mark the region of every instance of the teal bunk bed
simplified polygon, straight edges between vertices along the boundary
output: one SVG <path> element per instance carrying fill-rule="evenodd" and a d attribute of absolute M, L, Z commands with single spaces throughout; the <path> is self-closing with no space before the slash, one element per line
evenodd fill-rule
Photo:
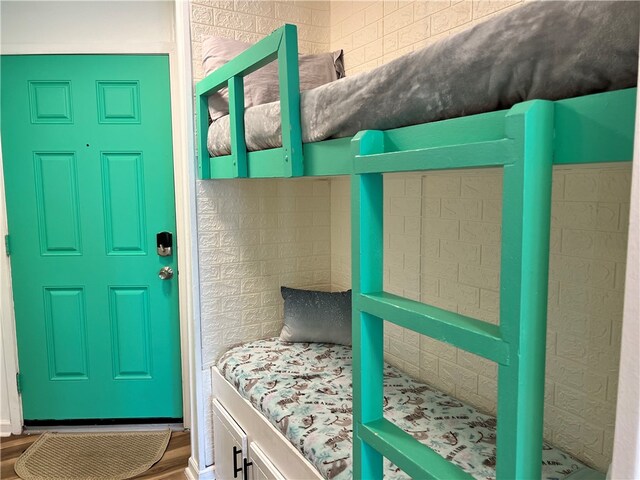
<path fill-rule="evenodd" d="M 382 479 L 382 457 L 386 457 L 413 478 L 473 478 L 383 417 L 383 319 L 498 363 L 498 381 L 496 478 L 540 478 L 543 425 L 546 326 L 552 169 L 554 165 L 628 161 L 632 158 L 636 99 L 635 87 L 559 100 L 529 100 L 507 109 L 388 130 L 363 130 L 353 136 L 302 144 L 298 80 L 296 27 L 287 24 L 197 84 L 197 103 L 199 146 L 199 174 L 201 179 L 251 178 L 350 175 L 352 210 L 353 365 L 353 478 Z M 504 169 L 499 326 L 384 292 L 383 286 L 383 177 L 384 173 L 473 168 L 500 167 Z M 278 61 L 281 105 L 282 146 L 274 149 L 246 152 L 244 116 L 243 77 L 273 60 Z M 210 157 L 207 148 L 207 96 L 225 86 L 229 88 L 231 155 Z"/>

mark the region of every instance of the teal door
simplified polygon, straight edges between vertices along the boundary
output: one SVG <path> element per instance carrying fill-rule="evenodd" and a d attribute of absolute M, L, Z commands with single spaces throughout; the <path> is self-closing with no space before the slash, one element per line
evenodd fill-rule
<path fill-rule="evenodd" d="M 13 289 L 24 419 L 26 423 L 50 420 L 181 418 L 182 410 L 177 275 L 162 281 L 158 274 L 163 266 L 178 270 L 175 244 L 170 256 L 157 255 L 156 233 L 175 232 L 175 223 L 168 57 L 164 56 L 114 56 L 53 55 L 49 56 L 1 56 L 1 130 Z"/>

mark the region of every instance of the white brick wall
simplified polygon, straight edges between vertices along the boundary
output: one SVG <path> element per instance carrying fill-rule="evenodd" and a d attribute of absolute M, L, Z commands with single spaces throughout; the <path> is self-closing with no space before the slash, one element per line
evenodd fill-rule
<path fill-rule="evenodd" d="M 254 43 L 286 23 L 294 23 L 298 26 L 299 47 L 300 53 L 318 53 L 328 51 L 329 45 L 329 1 L 288 1 L 282 2 L 258 0 L 191 0 L 191 27 L 193 58 L 193 74 L 196 81 L 204 77 L 201 62 L 202 41 L 208 36 L 214 35 Z"/>
<path fill-rule="evenodd" d="M 489 16 L 501 13 L 506 9 L 516 7 L 523 0 L 428 0 L 406 1 L 393 0 L 375 1 L 350 1 L 332 0 L 330 14 L 331 21 L 330 44 L 332 50 L 343 48 L 345 52 L 345 63 L 347 75 L 369 70 L 440 39 L 441 38 L 486 20 Z"/>
<path fill-rule="evenodd" d="M 202 388 L 207 399 L 210 395 L 209 369 L 221 354 L 231 346 L 243 342 L 278 335 L 282 326 L 282 301 L 279 290 L 281 285 L 326 290 L 330 288 L 331 259 L 330 254 L 330 190 L 328 180 L 306 179 L 297 180 L 250 180 L 198 181 L 198 233 L 200 254 L 202 345 L 203 378 L 208 379 Z M 211 439 L 211 412 L 207 408 L 208 454 L 207 464 L 213 461 Z"/>
<path fill-rule="evenodd" d="M 244 341 L 277 335 L 281 327 L 282 305 L 279 289 L 281 285 L 326 289 L 330 288 L 330 189 L 328 180 L 303 179 L 299 180 L 239 180 L 198 182 L 198 214 L 200 255 L 203 362 L 205 368 L 213 365 L 220 354 L 230 346 Z"/>
<path fill-rule="evenodd" d="M 547 439 L 601 470 L 605 470 L 611 460 L 617 384 L 630 180 L 630 166 L 626 164 L 597 167 L 554 168 L 549 293 L 545 435 Z M 396 174 L 385 176 L 385 287 L 388 291 L 493 323 L 498 324 L 500 238 L 502 175 L 499 169 L 484 169 L 462 173 Z M 391 324 L 385 323 L 385 359 L 406 372 L 489 412 L 495 412 L 497 370 L 494 363 Z M 349 179 L 336 178 L 331 181 L 332 279 L 339 278 L 341 286 L 349 286 L 349 240 L 347 236 L 349 214 Z"/>

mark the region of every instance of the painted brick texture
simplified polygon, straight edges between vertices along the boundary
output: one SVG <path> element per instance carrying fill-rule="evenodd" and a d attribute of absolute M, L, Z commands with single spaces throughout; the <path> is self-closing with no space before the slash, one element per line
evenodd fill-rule
<path fill-rule="evenodd" d="M 329 181 L 309 179 L 289 180 L 246 180 L 198 181 L 198 239 L 200 259 L 200 295 L 203 377 L 208 379 L 203 389 L 207 399 L 211 394 L 209 368 L 214 365 L 219 355 L 235 344 L 278 335 L 282 326 L 283 311 L 280 290 L 282 285 L 323 290 L 330 290 L 330 271 L 331 267 L 330 190 Z M 211 432 L 211 412 L 207 409 L 208 432 Z M 212 447 L 209 443 L 207 453 L 212 455 Z"/>
<path fill-rule="evenodd" d="M 203 78 L 203 72 L 201 61 L 202 42 L 205 38 L 212 35 L 254 43 L 286 23 L 296 24 L 298 28 L 299 46 L 300 53 L 321 53 L 329 50 L 329 38 L 330 6 L 328 1 L 287 1 L 283 2 L 256 0 L 191 0 L 191 29 L 193 60 L 193 74 L 195 82 Z"/>
<path fill-rule="evenodd" d="M 523 0 L 464 0 L 460 1 L 434 0 L 400 1 L 396 0 L 372 1 L 339 1 L 331 0 L 330 5 L 330 45 L 332 50 L 340 48 L 345 49 L 345 64 L 347 76 L 369 70 L 436 41 L 446 36 L 468 28 L 508 9 L 517 7 Z"/>
<path fill-rule="evenodd" d="M 555 168 L 553 180 L 551 246 L 548 319 L 547 372 L 545 410 L 545 438 L 601 470 L 605 470 L 611 460 L 616 401 L 630 182 L 630 165 L 601 167 Z M 495 168 L 462 173 L 394 174 L 385 176 L 384 283 L 390 292 L 493 323 L 498 324 L 502 185 L 502 172 Z M 495 364 L 474 355 L 391 324 L 385 323 L 385 359 L 413 376 L 467 401 L 486 411 L 495 413 L 497 372 Z M 337 178 L 332 180 L 332 248 L 331 253 L 332 279 L 339 279 L 341 288 L 349 285 L 349 240 L 344 238 L 349 218 L 349 180 Z"/>
<path fill-rule="evenodd" d="M 328 180 L 303 179 L 299 180 L 244 180 L 200 182 L 198 213 L 200 258 L 203 364 L 210 367 L 228 347 L 245 341 L 277 335 L 282 325 L 282 301 L 279 290 L 282 285 L 323 289 L 330 288 L 330 189 Z"/>

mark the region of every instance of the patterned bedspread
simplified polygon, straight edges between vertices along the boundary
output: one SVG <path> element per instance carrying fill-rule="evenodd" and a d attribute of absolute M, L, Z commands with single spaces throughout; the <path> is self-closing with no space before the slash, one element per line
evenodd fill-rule
<path fill-rule="evenodd" d="M 308 343 L 286 343 L 276 339 L 266 339 L 238 346 L 225 353 L 218 362 L 218 368 L 224 377 L 289 439 L 294 446 L 328 479 L 351 479 L 352 396 L 351 389 L 352 357 L 350 348 L 341 345 Z M 495 454 L 496 420 L 459 401 L 424 384 L 415 381 L 391 366 L 385 364 L 384 379 L 384 417 L 478 479 L 495 479 Z M 565 479 L 578 473 L 584 474 L 587 466 L 546 443 L 543 450 L 543 478 L 549 480 Z M 385 479 L 407 479 L 407 475 L 385 459 Z M 602 474 L 592 471 L 596 478 L 602 478 Z"/>

